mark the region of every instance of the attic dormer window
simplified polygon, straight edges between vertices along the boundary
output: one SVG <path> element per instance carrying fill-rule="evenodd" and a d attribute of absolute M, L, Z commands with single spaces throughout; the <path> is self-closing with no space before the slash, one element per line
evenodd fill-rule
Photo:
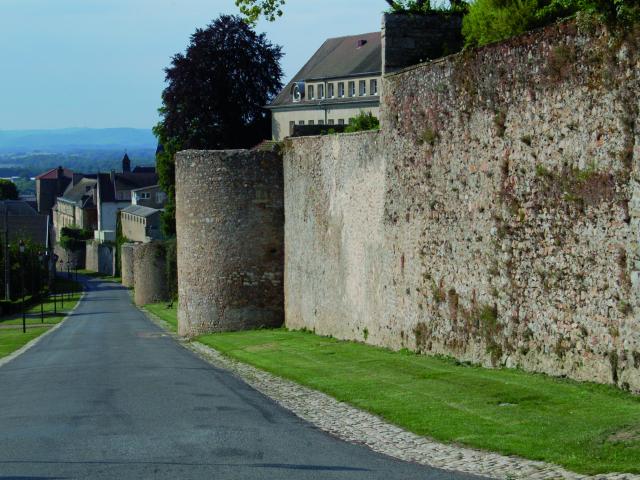
<path fill-rule="evenodd" d="M 363 47 L 367 42 L 367 40 L 363 39 L 359 39 L 357 42 L 357 47 L 358 49 Z"/>
<path fill-rule="evenodd" d="M 298 103 L 303 100 L 304 94 L 304 83 L 302 82 L 298 82 L 294 83 L 291 89 L 292 100 L 294 103 Z"/>

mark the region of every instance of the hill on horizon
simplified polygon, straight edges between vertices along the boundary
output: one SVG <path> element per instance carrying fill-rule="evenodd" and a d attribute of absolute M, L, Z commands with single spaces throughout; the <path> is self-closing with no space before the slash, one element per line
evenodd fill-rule
<path fill-rule="evenodd" d="M 157 145 L 157 140 L 150 129 L 120 128 L 106 128 L 102 129 L 82 128 L 67 128 L 63 129 L 41 130 L 0 130 L 0 152 L 8 153 L 46 151 L 55 152 L 63 152 L 75 149 L 96 149 L 100 150 L 129 149 L 155 149 Z"/>

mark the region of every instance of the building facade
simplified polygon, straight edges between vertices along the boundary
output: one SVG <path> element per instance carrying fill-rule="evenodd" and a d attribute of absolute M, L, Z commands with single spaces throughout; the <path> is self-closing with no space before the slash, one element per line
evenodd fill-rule
<path fill-rule="evenodd" d="M 137 205 L 157 209 L 161 209 L 165 206 L 167 198 L 166 194 L 159 185 L 154 185 L 147 187 L 140 188 L 132 191 L 132 205 Z"/>
<path fill-rule="evenodd" d="M 131 205 L 121 210 L 121 214 L 122 235 L 128 240 L 132 242 L 147 243 L 153 240 L 159 240 L 163 238 L 161 230 L 161 210 L 137 205 Z"/>
<path fill-rule="evenodd" d="M 361 112 L 370 113 L 379 117 L 382 54 L 380 31 L 366 34 L 328 39 L 267 108 L 272 111 L 272 139 L 279 141 L 291 135 L 295 125 L 346 125 Z"/>

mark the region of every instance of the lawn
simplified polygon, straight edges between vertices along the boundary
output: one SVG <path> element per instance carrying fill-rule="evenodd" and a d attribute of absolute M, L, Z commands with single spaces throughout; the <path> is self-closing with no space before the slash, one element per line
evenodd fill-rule
<path fill-rule="evenodd" d="M 1 327 L 8 326 L 22 326 L 22 317 L 21 313 L 0 317 L 0 358 L 7 355 L 20 348 L 30 341 L 48 330 L 51 326 L 59 323 L 65 318 L 67 313 L 74 308 L 83 293 L 79 292 L 64 296 L 64 306 L 60 303 L 61 297 L 59 294 L 55 303 L 55 314 L 54 311 L 54 302 L 52 297 L 48 298 L 42 305 L 42 309 L 44 313 L 44 319 L 41 318 L 41 308 L 40 303 L 34 304 L 27 309 L 26 323 L 29 327 L 26 333 L 23 333 L 21 328 L 9 329 Z M 74 288 L 77 290 L 79 286 L 72 281 L 58 279 L 57 286 L 58 291 L 64 290 L 68 291 Z M 46 326 L 39 328 L 32 328 L 41 325 Z"/>
<path fill-rule="evenodd" d="M 608 386 L 586 384 L 508 369 L 485 369 L 460 363 L 450 359 L 437 358 L 405 352 L 396 352 L 352 342 L 346 342 L 302 332 L 292 332 L 281 329 L 207 335 L 200 337 L 200 341 L 229 356 L 320 391 L 382 417 L 413 432 L 445 442 L 453 442 L 510 455 L 551 462 L 581 473 L 627 472 L 640 474 L 640 398 Z"/>
<path fill-rule="evenodd" d="M 145 305 L 144 308 L 161 319 L 168 323 L 172 331 L 177 331 L 177 303 L 174 303 L 171 308 L 167 308 L 167 302 L 163 302 L 161 303 L 151 304 Z"/>

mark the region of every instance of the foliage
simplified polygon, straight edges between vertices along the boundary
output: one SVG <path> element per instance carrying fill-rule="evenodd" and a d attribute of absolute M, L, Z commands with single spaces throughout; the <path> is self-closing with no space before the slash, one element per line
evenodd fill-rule
<path fill-rule="evenodd" d="M 86 241 L 93 238 L 93 232 L 75 227 L 63 227 L 61 230 L 59 243 L 61 247 L 70 252 L 75 252 L 81 249 L 86 245 Z"/>
<path fill-rule="evenodd" d="M 269 21 L 273 21 L 284 14 L 282 9 L 287 0 L 236 0 L 236 4 L 247 22 L 253 24 L 255 24 L 261 16 Z M 436 10 L 442 10 L 461 11 L 466 8 L 466 2 L 463 0 L 450 0 L 448 9 L 443 2 L 437 4 L 433 3 L 429 0 L 386 0 L 391 12 L 402 13 L 427 13 Z"/>
<path fill-rule="evenodd" d="M 613 24 L 625 25 L 640 20 L 640 0 L 477 0 L 469 5 L 468 13 L 463 20 L 463 34 L 467 46 L 478 46 L 505 39 L 518 35 L 534 28 L 549 24 L 557 20 L 580 12 L 584 12 L 595 16 L 606 22 Z"/>
<path fill-rule="evenodd" d="M 169 196 L 163 219 L 163 230 L 167 236 L 175 235 L 175 171 L 174 156 L 177 151 L 184 149 L 210 149 L 247 148 L 270 136 L 270 117 L 263 107 L 277 95 L 282 87 L 282 72 L 279 62 L 282 56 L 281 48 L 269 42 L 264 34 L 258 34 L 238 16 L 222 15 L 204 29 L 197 29 L 192 36 L 185 54 L 178 53 L 173 57 L 171 66 L 165 70 L 167 86 L 162 94 L 161 120 L 154 128 L 154 133 L 159 141 L 160 147 L 157 156 L 157 166 L 160 184 Z"/>
<path fill-rule="evenodd" d="M 0 178 L 0 200 L 19 200 L 19 195 L 18 190 L 16 184 L 9 180 Z"/>
<path fill-rule="evenodd" d="M 371 412 L 413 432 L 443 441 L 462 443 L 473 447 L 555 463 L 582 473 L 625 472 L 640 473 L 640 430 L 640 399 L 610 386 L 586 384 L 508 369 L 485 369 L 447 359 L 387 350 L 366 345 L 280 329 L 207 335 L 198 339 L 224 354 L 304 385 Z M 486 312 L 487 321 L 493 321 L 494 313 Z"/>
<path fill-rule="evenodd" d="M 361 111 L 349 124 L 345 129 L 345 133 L 351 133 L 363 131 L 378 130 L 380 127 L 379 119 L 370 112 Z"/>
<path fill-rule="evenodd" d="M 165 259 L 166 263 L 165 268 L 165 272 L 167 280 L 169 298 L 173 300 L 177 299 L 178 295 L 178 283 L 177 260 L 177 241 L 175 237 L 165 241 L 164 246 L 166 254 Z"/>
<path fill-rule="evenodd" d="M 468 14 L 464 17 L 462 30 L 466 45 L 482 45 L 501 40 L 520 34 L 535 26 L 537 21 L 536 14 L 539 0 L 477 0 L 469 6 Z"/>

